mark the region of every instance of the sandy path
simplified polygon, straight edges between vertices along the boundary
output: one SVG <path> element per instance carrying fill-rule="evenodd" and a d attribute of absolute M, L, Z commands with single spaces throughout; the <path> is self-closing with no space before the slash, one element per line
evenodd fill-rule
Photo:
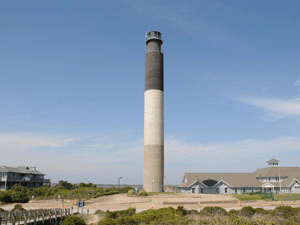
<path fill-rule="evenodd" d="M 170 206 L 175 208 L 179 205 L 183 205 L 187 209 L 193 209 L 200 210 L 206 206 L 218 206 L 229 209 L 230 208 L 237 208 L 237 200 L 230 195 L 183 194 L 167 195 L 160 195 L 145 197 L 130 197 L 125 194 L 118 194 L 120 195 L 104 196 L 86 201 L 85 207 L 83 208 L 83 212 L 86 213 L 88 208 L 90 213 L 93 213 L 99 209 L 104 211 L 109 210 L 122 210 L 131 207 L 135 207 L 139 211 L 150 209 L 164 208 Z M 78 211 L 76 204 L 76 200 L 64 200 L 64 202 L 55 200 L 35 200 L 28 203 L 22 204 L 25 209 L 56 208 L 70 207 L 73 206 L 74 212 Z M 268 207 L 282 205 L 289 205 L 300 206 L 300 201 L 284 202 L 264 201 L 260 200 L 258 201 L 242 201 L 242 206 L 263 207 Z M 6 210 L 11 210 L 15 204 L 9 204 L 0 206 Z"/>

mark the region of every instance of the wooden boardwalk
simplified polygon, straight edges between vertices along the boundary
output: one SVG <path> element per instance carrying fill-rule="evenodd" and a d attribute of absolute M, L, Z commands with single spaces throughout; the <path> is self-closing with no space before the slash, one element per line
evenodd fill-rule
<path fill-rule="evenodd" d="M 23 210 L 12 212 L 0 212 L 0 225 L 17 225 L 22 224 L 27 225 L 31 224 L 35 225 L 40 224 L 58 224 L 59 220 L 65 216 L 67 216 L 71 214 L 70 209 L 63 209 L 58 208 L 54 209 L 50 209 L 28 210 Z"/>

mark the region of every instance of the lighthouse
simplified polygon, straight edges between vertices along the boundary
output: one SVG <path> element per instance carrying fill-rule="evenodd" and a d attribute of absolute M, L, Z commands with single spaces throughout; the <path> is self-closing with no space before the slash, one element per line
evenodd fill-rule
<path fill-rule="evenodd" d="M 146 33 L 145 71 L 145 80 L 144 103 L 144 182 L 143 186 L 146 192 L 164 192 L 164 63 L 163 54 L 161 50 L 161 46 L 163 42 L 161 38 L 161 33 L 157 31 L 151 31 Z"/>

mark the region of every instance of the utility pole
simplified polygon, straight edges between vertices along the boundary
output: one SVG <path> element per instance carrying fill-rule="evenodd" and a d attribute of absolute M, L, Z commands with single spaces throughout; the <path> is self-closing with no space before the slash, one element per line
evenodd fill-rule
<path fill-rule="evenodd" d="M 120 181 L 123 177 L 122 176 L 118 178 L 118 186 L 120 192 Z"/>

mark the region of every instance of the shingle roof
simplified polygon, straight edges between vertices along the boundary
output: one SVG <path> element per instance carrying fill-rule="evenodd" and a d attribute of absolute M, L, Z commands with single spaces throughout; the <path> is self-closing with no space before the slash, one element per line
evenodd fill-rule
<path fill-rule="evenodd" d="M 1 166 L 0 168 L 0 172 L 9 172 L 25 174 L 31 174 L 46 175 L 36 170 L 34 171 L 30 170 L 30 168 L 25 166 L 13 167 Z"/>
<path fill-rule="evenodd" d="M 300 167 L 268 167 L 266 168 L 260 168 L 254 171 L 254 172 L 257 176 L 258 177 L 278 177 L 280 172 L 280 176 L 282 177 L 285 177 L 290 176 L 291 173 L 298 173 L 297 177 L 300 176 Z"/>
<path fill-rule="evenodd" d="M 206 180 L 210 180 L 220 181 L 222 180 L 229 184 L 232 187 L 259 187 L 261 186 L 257 179 L 256 180 L 256 175 L 253 173 L 185 173 L 182 184 L 178 186 L 181 187 L 188 187 L 194 183 L 194 182 L 198 181 L 202 182 Z M 183 182 L 186 180 L 187 178 L 187 182 Z"/>
<path fill-rule="evenodd" d="M 280 161 L 276 159 L 272 158 L 274 159 L 272 159 L 266 162 L 269 164 L 275 163 L 279 163 Z"/>

